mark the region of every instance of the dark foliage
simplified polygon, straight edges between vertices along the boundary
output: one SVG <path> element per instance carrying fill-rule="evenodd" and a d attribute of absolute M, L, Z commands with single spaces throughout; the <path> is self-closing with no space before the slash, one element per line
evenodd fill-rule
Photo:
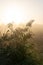
<path fill-rule="evenodd" d="M 25 27 L 27 28 L 18 28 L 13 31 L 13 34 L 12 31 L 9 36 L 9 33 L 8 35 L 6 31 L 6 35 L 5 33 L 0 39 L 0 65 L 40 65 L 40 59 L 39 54 L 35 48 L 34 45 L 34 43 L 30 44 L 32 43 L 29 43 L 29 39 L 33 38 L 32 37 L 32 33 L 30 31 L 29 33 L 29 28 Z M 12 27 L 10 27 L 11 32 L 12 30 Z M 11 24 L 11 26 L 12 26 L 12 25 Z M 8 32 L 9 32 L 9 31 L 8 30 Z"/>

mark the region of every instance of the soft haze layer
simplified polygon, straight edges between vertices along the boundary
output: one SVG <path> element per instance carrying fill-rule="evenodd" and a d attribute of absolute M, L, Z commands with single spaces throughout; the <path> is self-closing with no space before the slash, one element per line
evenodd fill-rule
<path fill-rule="evenodd" d="M 43 23 L 43 0 L 0 0 L 0 23 L 3 22 L 4 23 L 8 23 L 12 21 L 16 22 L 20 22 L 18 23 L 22 22 L 26 22 L 30 20 L 31 19 L 35 19 L 37 23 Z"/>

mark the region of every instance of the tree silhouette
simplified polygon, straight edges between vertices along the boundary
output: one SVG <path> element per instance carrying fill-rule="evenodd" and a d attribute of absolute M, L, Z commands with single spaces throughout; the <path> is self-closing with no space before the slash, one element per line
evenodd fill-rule
<path fill-rule="evenodd" d="M 0 40 L 3 45 L 0 49 L 0 58 L 1 62 L 0 60 L 0 65 L 39 65 L 39 61 L 40 61 L 39 55 L 37 51 L 34 47 L 34 43 L 30 44 L 32 43 L 29 43 L 29 39 L 33 38 L 32 37 L 31 31 L 30 33 L 29 30 L 29 26 L 27 29 L 27 25 L 25 28 L 20 28 L 20 27 L 15 29 L 15 30 L 12 31 L 13 26 L 12 25 L 11 23 L 10 27 L 9 27 L 12 32 L 11 33 L 10 37 L 8 37 L 9 33 L 8 35 L 6 34 L 2 36 Z M 13 35 L 12 33 L 13 31 Z M 8 30 L 8 32 L 9 32 L 9 31 Z"/>

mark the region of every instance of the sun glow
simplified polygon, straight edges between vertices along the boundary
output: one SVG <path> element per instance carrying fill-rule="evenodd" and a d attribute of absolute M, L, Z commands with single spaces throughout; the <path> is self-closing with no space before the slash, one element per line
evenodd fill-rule
<path fill-rule="evenodd" d="M 6 5 L 1 14 L 1 18 L 0 16 L 2 23 L 7 24 L 11 22 L 13 22 L 17 24 L 19 24 L 23 23 L 23 24 L 27 22 L 33 18 L 34 18 L 33 13 L 35 12 L 31 12 L 31 9 L 30 6 L 28 11 L 28 7 L 27 9 L 26 4 L 24 8 L 21 3 L 21 6 L 19 2 L 19 4 L 17 3 L 15 4 L 11 3 L 8 5 Z M 24 4 L 23 3 L 23 5 L 24 5 Z M 25 8 L 26 8 L 26 9 L 25 10 Z"/>
<path fill-rule="evenodd" d="M 2 15 L 4 15 L 2 19 L 2 21 L 6 24 L 13 21 L 17 24 L 21 23 L 24 19 L 25 17 L 23 12 L 18 8 L 19 9 L 15 8 L 14 9 L 10 7 L 8 7 L 4 12 L 4 14 Z"/>

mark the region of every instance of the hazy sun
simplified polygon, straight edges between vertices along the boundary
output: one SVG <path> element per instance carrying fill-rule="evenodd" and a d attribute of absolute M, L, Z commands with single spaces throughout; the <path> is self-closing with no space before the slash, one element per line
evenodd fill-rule
<path fill-rule="evenodd" d="M 4 15 L 2 19 L 2 21 L 6 24 L 13 21 L 17 24 L 21 23 L 24 19 L 25 17 L 24 18 L 24 13 L 22 12 L 23 11 L 18 8 L 19 9 L 16 8 L 14 9 L 10 7 L 9 8 L 5 8 L 7 9 L 5 10 L 3 15 Z"/>
<path fill-rule="evenodd" d="M 24 23 L 28 21 L 32 18 L 32 15 L 29 10 L 28 13 L 26 9 L 25 11 L 25 9 L 20 7 L 21 6 L 15 6 L 15 7 L 12 5 L 8 5 L 10 6 L 5 6 L 7 7 L 3 10 L 2 17 L 1 18 L 3 19 L 1 19 L 3 23 L 7 24 L 13 21 L 13 22 L 17 24 Z"/>

